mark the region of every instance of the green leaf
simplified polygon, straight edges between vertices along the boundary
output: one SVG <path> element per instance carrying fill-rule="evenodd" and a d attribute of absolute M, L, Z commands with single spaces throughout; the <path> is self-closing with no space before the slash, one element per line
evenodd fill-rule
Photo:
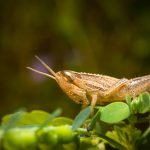
<path fill-rule="evenodd" d="M 60 116 L 62 112 L 62 109 L 61 108 L 57 108 L 57 109 L 53 111 L 51 115 L 55 118 L 56 117 Z"/>
<path fill-rule="evenodd" d="M 147 112 L 150 111 L 150 94 L 147 92 L 145 92 L 141 94 L 137 97 L 132 100 L 131 105 L 131 112 L 134 114 L 138 113 L 142 113 L 142 114 Z"/>
<path fill-rule="evenodd" d="M 51 116 L 50 114 L 44 111 L 39 110 L 36 110 L 32 111 L 30 114 L 29 112 L 29 117 L 30 119 L 32 124 L 43 124 L 47 119 L 47 118 Z"/>
<path fill-rule="evenodd" d="M 140 138 L 138 137 L 141 137 L 141 131 L 139 130 L 135 127 L 129 124 L 128 125 L 126 124 L 122 125 L 115 125 L 113 126 L 113 130 L 107 132 L 106 135 L 108 137 L 115 141 L 124 147 L 125 147 L 125 150 L 134 150 L 136 149 L 135 146 L 136 141 Z M 119 148 L 115 143 L 115 146 L 110 140 L 110 143 L 114 145 L 115 147 L 116 145 L 116 148 L 121 149 L 122 149 L 121 147 Z"/>
<path fill-rule="evenodd" d="M 92 119 L 88 128 L 88 130 L 93 130 L 96 124 L 96 122 L 100 114 L 101 107 L 96 113 Z"/>
<path fill-rule="evenodd" d="M 134 114 L 138 113 L 141 106 L 141 102 L 140 102 L 138 97 L 137 97 L 133 99 L 131 103 L 131 112 Z"/>
<path fill-rule="evenodd" d="M 107 123 L 117 123 L 127 118 L 130 114 L 129 106 L 125 103 L 121 102 L 115 102 L 113 103 L 112 103 L 102 108 L 100 116 L 100 120 L 101 120 Z"/>
<path fill-rule="evenodd" d="M 19 111 L 15 113 L 5 118 L 4 117 L 4 121 L 2 118 L 2 125 L 6 125 L 3 127 L 5 128 L 5 132 L 9 129 L 15 126 L 17 122 L 21 120 L 21 119 L 24 115 L 26 112 L 22 111 Z"/>
<path fill-rule="evenodd" d="M 75 119 L 72 126 L 72 130 L 75 130 L 81 126 L 90 115 L 91 113 L 91 106 L 89 106 L 87 107 L 78 114 Z"/>
<path fill-rule="evenodd" d="M 2 119 L 1 125 L 2 124 L 3 125 L 7 125 L 11 120 L 14 115 L 19 115 L 17 111 L 16 113 L 12 114 L 5 115 Z M 26 113 L 27 112 L 22 112 L 21 115 L 21 117 L 25 115 Z M 20 117 L 19 120 L 17 119 L 15 122 L 16 123 L 17 120 L 17 122 L 20 121 Z M 14 123 L 14 121 L 12 122 Z"/>
<path fill-rule="evenodd" d="M 60 115 L 62 111 L 59 107 L 58 109 L 57 109 L 53 112 L 52 113 L 43 123 L 40 128 L 41 129 L 46 126 L 54 120 L 54 118 Z"/>
<path fill-rule="evenodd" d="M 49 125 L 58 126 L 63 125 L 67 125 L 65 124 L 69 125 L 73 125 L 72 124 L 73 121 L 71 119 L 64 117 L 60 117 L 53 119 L 50 123 Z"/>
<path fill-rule="evenodd" d="M 123 147 L 125 146 L 121 144 L 120 141 L 115 141 L 117 140 L 113 138 L 115 137 L 113 134 L 112 138 L 110 135 L 112 134 L 109 135 L 108 132 L 105 136 L 105 134 L 98 133 L 99 138 L 100 137 L 112 145 L 116 148 L 120 150 L 127 150 L 126 147 Z M 108 136 L 106 136 L 107 134 Z"/>
<path fill-rule="evenodd" d="M 140 103 L 141 104 L 139 109 L 139 113 L 145 113 L 149 111 L 150 111 L 150 97 L 149 93 L 146 92 L 141 94 L 140 95 L 138 99 Z"/>
<path fill-rule="evenodd" d="M 23 112 L 22 111 L 21 116 L 18 120 L 14 122 L 14 125 L 24 125 L 33 124 L 37 124 L 41 125 L 42 124 L 49 118 L 50 114 L 44 111 L 39 110 L 35 110 L 29 113 L 27 112 Z M 10 120 L 14 114 L 10 114 L 5 116 L 2 118 L 2 125 L 6 125 Z"/>

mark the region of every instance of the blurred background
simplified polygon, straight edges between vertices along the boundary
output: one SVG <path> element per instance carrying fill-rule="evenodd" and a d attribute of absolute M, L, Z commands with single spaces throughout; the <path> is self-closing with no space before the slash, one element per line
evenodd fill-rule
<path fill-rule="evenodd" d="M 116 0 L 111 1 L 107 0 L 43 0 L 11 0 L 7 1 L 1 0 L 0 3 L 0 117 L 8 113 L 12 113 L 20 108 L 25 108 L 28 110 L 39 109 L 51 112 L 60 106 L 63 110 L 63 115 L 70 117 L 74 117 L 79 111 L 81 106 L 74 103 L 63 93 L 54 80 L 34 73 L 26 69 L 26 66 L 31 66 L 42 71 L 46 71 L 34 57 L 35 54 L 47 62 L 54 71 L 65 70 L 65 69 L 85 72 L 96 73 L 113 76 L 119 78 L 125 77 L 130 78 L 150 74 L 150 2 L 145 0 L 128 0 L 124 1 Z"/>

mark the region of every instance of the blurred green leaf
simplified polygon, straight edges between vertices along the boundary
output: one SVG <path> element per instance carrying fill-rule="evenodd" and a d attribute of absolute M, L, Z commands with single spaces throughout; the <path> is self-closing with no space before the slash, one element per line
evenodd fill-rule
<path fill-rule="evenodd" d="M 23 111 L 19 111 L 11 115 L 6 116 L 6 119 L 4 116 L 4 121 L 2 118 L 2 125 L 6 125 L 4 126 L 3 126 L 5 130 L 5 132 L 16 125 L 22 118 L 22 117 L 27 113 Z"/>
<path fill-rule="evenodd" d="M 16 128 L 12 128 L 8 130 L 7 131 L 4 135 L 3 139 L 3 143 L 4 149 L 9 150 L 36 150 L 37 148 L 37 140 L 35 134 L 36 129 L 37 131 L 37 127 L 22 128 L 14 127 Z"/>
<path fill-rule="evenodd" d="M 47 126 L 42 128 L 36 132 L 36 134 L 38 138 L 39 143 L 42 143 L 48 145 L 55 145 L 59 143 L 59 144 L 63 144 L 68 143 L 73 141 L 76 136 L 76 133 L 72 131 L 71 126 L 69 125 L 62 125 L 58 126 Z"/>
<path fill-rule="evenodd" d="M 44 111 L 39 110 L 35 110 L 29 113 L 27 112 L 22 112 L 21 116 L 16 122 L 12 122 L 16 125 L 23 125 L 34 124 L 38 124 L 40 125 L 44 123 L 51 115 L 48 113 Z M 13 115 L 14 114 L 10 114 L 5 116 L 2 118 L 2 125 L 4 125 L 8 124 L 8 123 L 12 117 Z"/>
<path fill-rule="evenodd" d="M 50 125 L 57 126 L 64 125 L 69 124 L 67 125 L 72 125 L 73 121 L 73 120 L 70 119 L 65 117 L 59 117 L 54 119 L 50 122 L 49 126 Z"/>
<path fill-rule="evenodd" d="M 53 121 L 53 119 L 61 114 L 62 110 L 63 109 L 57 108 L 59 109 L 54 110 L 50 116 L 43 122 L 40 128 L 41 129 L 46 126 Z"/>
<path fill-rule="evenodd" d="M 35 110 L 30 113 L 28 115 L 31 121 L 31 124 L 42 124 L 52 115 L 44 111 L 39 110 Z"/>
<path fill-rule="evenodd" d="M 74 133 L 76 132 L 73 132 L 70 125 L 60 125 L 62 126 L 57 126 L 56 128 L 56 132 L 58 136 L 60 143 L 68 143 L 73 141 L 76 134 Z"/>
<path fill-rule="evenodd" d="M 58 108 L 51 113 L 51 114 L 53 117 L 57 117 L 60 116 L 61 112 L 62 114 L 62 109 L 60 108 Z"/>
<path fill-rule="evenodd" d="M 107 123 L 117 123 L 127 118 L 128 116 L 129 118 L 130 112 L 129 108 L 127 104 L 122 102 L 114 102 L 102 108 L 100 115 L 100 120 L 101 120 Z"/>
<path fill-rule="evenodd" d="M 81 126 L 90 115 L 91 113 L 91 106 L 89 106 L 87 107 L 78 114 L 74 120 L 72 127 L 72 130 L 75 130 Z"/>

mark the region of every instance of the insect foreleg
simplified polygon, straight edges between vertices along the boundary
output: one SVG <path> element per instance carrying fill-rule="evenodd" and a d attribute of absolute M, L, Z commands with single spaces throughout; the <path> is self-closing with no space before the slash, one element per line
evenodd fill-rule
<path fill-rule="evenodd" d="M 97 100 L 97 94 L 96 93 L 92 95 L 91 104 L 91 105 L 94 109 L 95 104 L 96 106 Z"/>

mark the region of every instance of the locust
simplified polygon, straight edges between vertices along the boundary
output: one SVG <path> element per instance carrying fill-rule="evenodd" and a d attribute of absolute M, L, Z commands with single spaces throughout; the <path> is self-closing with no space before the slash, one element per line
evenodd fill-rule
<path fill-rule="evenodd" d="M 150 75 L 148 75 L 131 79 L 123 78 L 120 79 L 113 77 L 105 75 L 88 73 L 78 72 L 77 72 L 70 70 L 66 70 L 55 72 L 42 60 L 37 56 L 35 56 L 40 63 L 48 70 L 50 74 L 42 72 L 31 67 L 26 67 L 29 69 L 42 75 L 47 76 L 55 80 L 60 87 L 70 98 L 70 99 L 79 104 L 82 104 L 83 107 L 87 107 L 85 106 L 90 105 L 93 107 L 98 104 L 99 105 L 104 105 L 117 101 L 125 101 L 126 96 L 129 95 L 133 98 L 139 95 L 140 93 L 145 91 L 150 92 Z"/>

